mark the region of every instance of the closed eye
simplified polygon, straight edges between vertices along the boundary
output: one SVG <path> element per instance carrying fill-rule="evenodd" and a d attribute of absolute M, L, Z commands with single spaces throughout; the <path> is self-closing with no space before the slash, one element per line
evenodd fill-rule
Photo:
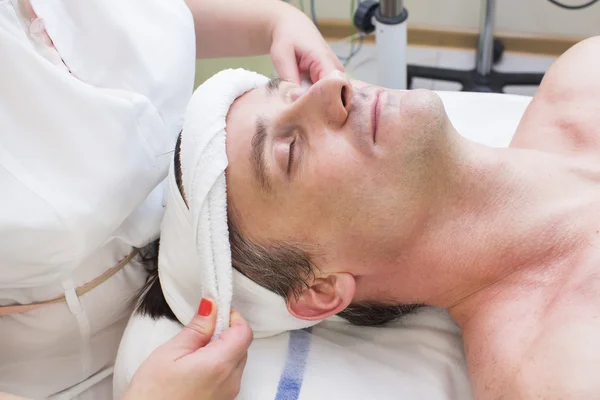
<path fill-rule="evenodd" d="M 296 139 L 295 139 L 290 143 L 289 148 L 289 154 L 287 170 L 288 175 L 290 174 L 291 168 L 293 164 L 294 160 L 294 152 Z"/>

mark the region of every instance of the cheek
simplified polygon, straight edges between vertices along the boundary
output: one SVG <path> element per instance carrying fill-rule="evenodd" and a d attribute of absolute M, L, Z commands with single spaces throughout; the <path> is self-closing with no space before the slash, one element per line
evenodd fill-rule
<path fill-rule="evenodd" d="M 373 229 L 384 232 L 390 217 L 397 217 L 395 204 L 406 203 L 402 180 L 405 173 L 396 160 L 373 158 L 366 158 L 349 145 L 336 143 L 335 146 L 330 146 L 314 156 L 314 163 L 311 168 L 310 186 L 304 188 L 309 197 L 302 201 L 316 211 L 320 218 L 313 223 L 327 224 L 331 229 L 337 229 L 339 233 L 352 231 L 358 234 Z"/>
<path fill-rule="evenodd" d="M 319 149 L 314 149 L 308 161 L 308 173 L 311 175 L 307 181 L 311 186 L 310 190 L 316 193 L 327 193 L 334 192 L 342 188 L 347 188 L 349 182 L 356 181 L 359 177 L 365 173 L 364 166 L 364 160 L 361 160 L 361 156 L 341 137 L 331 137 L 319 142 Z"/>
<path fill-rule="evenodd" d="M 305 196 L 300 203 L 311 209 L 310 213 L 316 217 L 313 223 L 331 226 L 337 225 L 343 221 L 347 224 L 357 216 L 366 193 L 372 191 L 372 180 L 367 162 L 348 143 L 341 140 L 330 140 L 321 144 L 321 148 L 314 152 L 307 167 L 306 174 L 301 191 Z"/>

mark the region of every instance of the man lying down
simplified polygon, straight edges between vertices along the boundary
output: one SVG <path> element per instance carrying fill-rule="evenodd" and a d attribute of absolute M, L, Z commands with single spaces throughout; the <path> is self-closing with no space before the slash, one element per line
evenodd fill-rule
<path fill-rule="evenodd" d="M 230 299 L 259 334 L 306 327 L 337 313 L 356 324 L 373 325 L 387 322 L 421 304 L 446 308 L 461 328 L 474 397 L 485 399 L 597 399 L 600 388 L 596 370 L 600 363 L 600 177 L 600 123 L 599 102 L 600 38 L 591 38 L 573 47 L 550 68 L 535 98 L 529 106 L 508 149 L 491 149 L 463 138 L 452 126 L 437 95 L 427 90 L 393 91 L 348 80 L 339 73 L 306 88 L 282 81 L 271 81 L 246 71 L 225 71 L 208 80 L 194 95 L 176 152 L 161 240 L 158 269 L 160 280 L 151 280 L 141 300 L 139 312 L 176 319 L 184 323 L 190 320 L 201 297 L 209 292 L 219 303 L 221 329 L 226 325 Z"/>

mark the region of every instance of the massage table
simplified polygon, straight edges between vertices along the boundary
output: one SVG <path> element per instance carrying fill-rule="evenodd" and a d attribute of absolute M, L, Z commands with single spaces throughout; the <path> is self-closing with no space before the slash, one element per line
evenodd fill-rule
<path fill-rule="evenodd" d="M 472 398 L 459 328 L 445 310 L 425 307 L 386 327 L 356 327 L 337 317 L 332 317 L 309 329 L 282 333 L 275 336 L 257 339 L 251 344 L 238 400 L 304 400 L 337 399 L 351 400 L 386 399 L 468 400 Z M 463 92 L 438 92 L 450 119 L 458 131 L 467 138 L 492 147 L 507 147 L 531 98 L 517 95 Z M 130 320 L 122 340 L 114 370 L 114 394 L 117 399 L 121 397 L 137 368 L 154 349 L 174 336 L 182 328 L 179 323 L 134 315 Z"/>

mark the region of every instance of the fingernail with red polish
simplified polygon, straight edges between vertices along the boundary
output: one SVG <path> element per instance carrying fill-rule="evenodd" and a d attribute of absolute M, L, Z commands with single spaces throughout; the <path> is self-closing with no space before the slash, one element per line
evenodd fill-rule
<path fill-rule="evenodd" d="M 204 297 L 201 301 L 198 311 L 199 316 L 207 316 L 211 314 L 212 308 L 212 302 L 208 300 Z"/>

